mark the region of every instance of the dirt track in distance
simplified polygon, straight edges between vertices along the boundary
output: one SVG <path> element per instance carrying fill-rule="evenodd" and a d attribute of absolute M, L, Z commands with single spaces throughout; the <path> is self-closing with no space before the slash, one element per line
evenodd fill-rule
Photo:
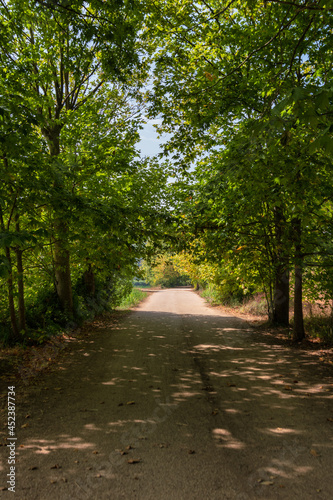
<path fill-rule="evenodd" d="M 66 353 L 57 369 L 40 376 L 36 385 L 17 387 L 26 396 L 19 398 L 17 433 L 16 493 L 1 491 L 1 497 L 32 500 L 99 499 L 182 500 L 331 499 L 333 490 L 333 395 L 332 370 L 319 366 L 307 352 L 290 348 L 254 330 L 244 321 L 211 308 L 193 291 L 185 289 L 153 291 L 148 299 L 116 325 L 95 332 L 80 345 Z M 8 448 L 0 447 L 0 487 L 6 486 Z"/>

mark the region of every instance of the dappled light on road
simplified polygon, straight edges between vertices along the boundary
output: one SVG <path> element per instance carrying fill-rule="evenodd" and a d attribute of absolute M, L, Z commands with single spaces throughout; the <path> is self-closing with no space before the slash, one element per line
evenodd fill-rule
<path fill-rule="evenodd" d="M 19 459 L 21 476 L 35 473 L 28 467 L 37 466 L 44 478 L 57 494 L 54 498 L 81 498 L 84 490 L 90 498 L 111 498 L 135 498 L 142 499 L 163 498 L 161 477 L 175 478 L 178 488 L 169 498 L 208 498 L 217 499 L 254 500 L 258 498 L 293 500 L 303 491 L 302 496 L 309 499 L 329 473 L 333 448 L 331 416 L 333 385 L 329 378 L 313 372 L 311 355 L 299 353 L 252 330 L 244 321 L 208 308 L 195 293 L 181 290 L 156 292 L 143 305 L 112 328 L 98 331 L 93 340 L 84 341 L 74 354 L 63 361 L 61 369 L 31 390 L 31 400 L 35 402 L 35 411 L 20 433 Z M 308 497 L 304 479 L 310 472 L 313 478 Z M 271 496 L 265 496 L 269 484 Z M 141 484 L 137 491 L 133 481 Z M 32 493 L 24 498 L 34 498 Z"/>

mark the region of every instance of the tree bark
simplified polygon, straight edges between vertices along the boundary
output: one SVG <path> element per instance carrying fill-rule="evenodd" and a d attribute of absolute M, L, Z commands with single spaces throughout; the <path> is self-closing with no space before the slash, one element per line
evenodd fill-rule
<path fill-rule="evenodd" d="M 273 323 L 284 326 L 289 326 L 289 272 L 286 266 L 279 266 L 276 272 L 275 281 L 274 293 L 273 314 Z"/>
<path fill-rule="evenodd" d="M 12 332 L 12 339 L 14 342 L 19 340 L 20 334 L 19 336 L 19 331 L 17 322 L 15 306 L 14 299 L 14 283 L 12 269 L 12 264 L 10 247 L 5 246 L 5 252 L 6 258 L 8 262 L 9 268 L 9 275 L 7 279 L 8 301 L 10 316 Z M 5 225 L 2 211 L 0 205 L 0 226 L 3 233 L 6 229 Z"/>
<path fill-rule="evenodd" d="M 18 290 L 18 321 L 20 334 L 26 330 L 25 306 L 24 285 L 24 279 L 23 256 L 23 251 L 17 246 L 15 250 L 16 252 L 16 256 L 18 276 L 17 280 Z M 20 228 L 18 218 L 16 215 L 16 231 L 19 232 Z"/>
<path fill-rule="evenodd" d="M 10 269 L 9 276 L 7 279 L 8 293 L 8 300 L 10 315 L 13 338 L 14 341 L 18 341 L 20 338 L 20 332 L 18 326 L 16 315 L 15 305 L 14 300 L 14 285 L 12 269 L 12 265 L 10 249 L 9 247 L 6 247 L 5 250 L 7 261 L 8 259 Z"/>
<path fill-rule="evenodd" d="M 301 222 L 298 218 L 294 225 L 295 235 L 295 278 L 294 301 L 294 323 L 293 340 L 297 342 L 301 341 L 305 338 L 305 334 L 303 316 L 302 291 L 302 262 L 303 258 L 301 246 Z"/>
<path fill-rule="evenodd" d="M 54 244 L 54 262 L 55 284 L 58 297 L 63 310 L 69 318 L 73 318 L 74 314 L 72 287 L 71 279 L 70 258 L 70 253 L 68 247 L 68 236 L 69 230 L 68 225 L 63 219 L 57 218 L 54 223 L 54 236 L 53 240 Z M 61 125 L 54 125 L 53 127 L 43 128 L 42 132 L 47 141 L 51 158 L 57 158 L 60 154 L 60 139 Z M 55 184 L 54 188 L 62 187 Z"/>
<path fill-rule="evenodd" d="M 277 251 L 276 252 L 276 261 L 274 291 L 273 305 L 272 322 L 279 325 L 286 326 L 290 325 L 289 324 L 289 259 L 286 254 L 284 232 L 285 234 L 285 219 L 282 207 L 276 206 L 274 208 L 274 220 L 276 244 Z"/>
<path fill-rule="evenodd" d="M 294 304 L 294 323 L 293 340 L 299 342 L 305 338 L 305 334 L 303 317 L 302 296 L 302 270 L 301 266 L 297 265 L 295 267 L 295 281 Z"/>
<path fill-rule="evenodd" d="M 63 310 L 70 318 L 73 317 L 73 300 L 70 266 L 70 255 L 69 251 L 66 247 L 66 236 L 68 232 L 67 224 L 63 221 L 57 220 L 55 224 L 54 252 L 54 261 L 55 283 L 58 297 Z"/>
<path fill-rule="evenodd" d="M 88 271 L 87 269 L 84 273 L 84 281 L 86 290 L 88 294 L 92 297 L 94 297 L 96 288 L 95 285 L 95 276 L 90 264 L 89 263 Z"/>

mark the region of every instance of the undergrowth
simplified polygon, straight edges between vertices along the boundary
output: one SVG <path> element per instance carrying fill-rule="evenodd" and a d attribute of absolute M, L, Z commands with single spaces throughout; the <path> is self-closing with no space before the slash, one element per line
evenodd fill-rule
<path fill-rule="evenodd" d="M 314 316 L 304 317 L 304 325 L 306 333 L 309 337 L 314 338 L 318 338 L 323 342 L 327 344 L 333 345 L 333 322 L 331 316 L 323 315 L 318 315 Z"/>
<path fill-rule="evenodd" d="M 262 294 L 257 294 L 244 302 L 240 307 L 240 312 L 246 314 L 250 314 L 256 316 L 267 316 L 267 302 L 265 296 Z"/>
<path fill-rule="evenodd" d="M 117 308 L 119 310 L 125 310 L 135 306 L 141 302 L 147 295 L 147 292 L 145 292 L 137 288 L 133 288 L 131 292 L 127 296 L 123 298 L 121 302 Z"/>

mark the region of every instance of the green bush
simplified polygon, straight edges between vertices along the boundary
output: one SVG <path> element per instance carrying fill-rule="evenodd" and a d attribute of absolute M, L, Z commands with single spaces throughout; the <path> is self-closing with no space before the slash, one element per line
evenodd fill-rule
<path fill-rule="evenodd" d="M 147 292 L 142 291 L 136 288 L 133 288 L 131 292 L 123 298 L 117 309 L 121 310 L 125 310 L 135 306 L 143 300 L 147 296 Z"/>
<path fill-rule="evenodd" d="M 94 294 L 89 289 L 83 275 L 79 278 L 74 288 L 78 301 L 77 315 L 80 320 L 92 319 L 92 318 L 105 312 L 109 312 L 115 308 L 121 303 L 122 299 L 130 293 L 132 289 L 132 280 L 114 275 L 110 275 L 103 278 L 99 276 L 95 277 L 94 286 Z"/>
<path fill-rule="evenodd" d="M 213 283 L 208 284 L 205 289 L 201 292 L 201 296 L 206 299 L 209 303 L 213 305 L 217 305 L 222 304 L 232 306 L 236 306 L 241 304 L 245 296 L 243 289 L 239 286 L 229 282 L 223 282 L 218 285 Z"/>
<path fill-rule="evenodd" d="M 245 301 L 245 302 L 240 309 L 240 312 L 259 316 L 264 316 L 268 314 L 268 310 L 267 301 L 264 295 L 262 294 L 256 294 L 256 295 L 252 297 Z"/>
<path fill-rule="evenodd" d="M 320 315 L 311 316 L 304 318 L 304 324 L 305 330 L 307 335 L 314 338 L 318 338 L 322 341 L 328 344 L 333 345 L 333 324 L 332 317 L 328 316 Z"/>

